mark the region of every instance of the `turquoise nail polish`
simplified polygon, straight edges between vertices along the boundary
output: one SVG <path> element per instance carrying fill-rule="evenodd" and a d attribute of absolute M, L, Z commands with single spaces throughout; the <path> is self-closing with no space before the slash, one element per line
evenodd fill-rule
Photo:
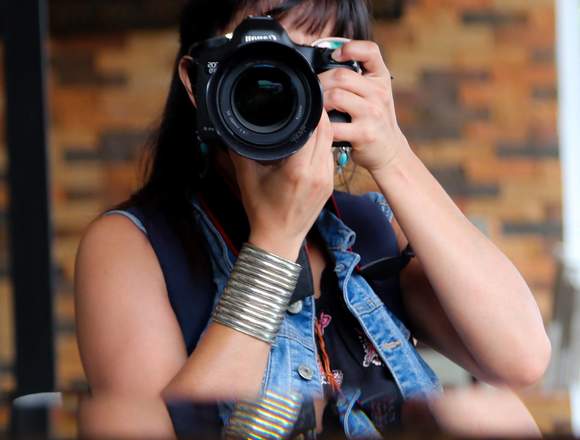
<path fill-rule="evenodd" d="M 203 155 L 207 155 L 209 151 L 209 146 L 205 143 L 201 143 L 200 146 L 200 150 Z"/>

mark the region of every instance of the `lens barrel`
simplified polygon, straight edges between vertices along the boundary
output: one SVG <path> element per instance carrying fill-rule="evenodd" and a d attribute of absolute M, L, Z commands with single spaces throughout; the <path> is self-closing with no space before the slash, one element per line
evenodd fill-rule
<path fill-rule="evenodd" d="M 316 75 L 304 57 L 294 49 L 274 42 L 259 42 L 240 48 L 223 64 L 211 80 L 207 95 L 214 98 L 209 100 L 208 112 L 211 119 L 228 146 L 243 156 L 262 161 L 278 160 L 291 155 L 304 145 L 313 132 L 319 121 L 322 110 L 322 91 Z"/>

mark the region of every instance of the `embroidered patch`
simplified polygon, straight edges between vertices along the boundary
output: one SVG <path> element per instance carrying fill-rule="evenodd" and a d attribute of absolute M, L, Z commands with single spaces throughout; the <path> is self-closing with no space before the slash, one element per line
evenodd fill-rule
<path fill-rule="evenodd" d="M 319 358 L 317 356 L 317 362 L 321 375 L 321 381 L 322 385 L 329 385 L 329 383 L 325 374 L 324 368 Z M 344 376 L 343 372 L 340 370 L 332 370 L 333 375 L 335 380 L 339 386 L 341 386 L 343 382 Z"/>
<path fill-rule="evenodd" d="M 343 372 L 340 370 L 333 370 L 333 375 L 335 380 L 338 385 L 338 386 L 342 386 L 343 378 Z M 325 375 L 322 375 L 322 385 L 329 385 L 329 383 Z"/>
<path fill-rule="evenodd" d="M 359 335 L 359 339 L 363 346 L 364 352 L 365 353 L 363 361 L 363 367 L 369 367 L 371 364 L 377 366 L 382 366 L 383 364 L 381 359 L 375 348 L 369 340 L 363 335 Z"/>
<path fill-rule="evenodd" d="M 324 335 L 324 331 L 325 329 L 330 323 L 332 319 L 331 315 L 322 312 L 321 311 L 319 320 L 321 327 L 321 334 Z"/>

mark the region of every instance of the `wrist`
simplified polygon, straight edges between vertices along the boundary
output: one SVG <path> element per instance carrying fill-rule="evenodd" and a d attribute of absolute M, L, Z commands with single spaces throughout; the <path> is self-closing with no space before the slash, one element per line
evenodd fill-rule
<path fill-rule="evenodd" d="M 400 145 L 396 152 L 390 160 L 368 169 L 369 172 L 375 181 L 381 180 L 389 176 L 399 173 L 408 167 L 410 162 L 415 157 L 414 153 L 407 142 L 405 140 L 405 143 Z"/>
<path fill-rule="evenodd" d="M 248 242 L 257 247 L 284 259 L 295 262 L 298 258 L 299 253 L 302 245 L 302 241 L 285 239 L 281 236 L 275 237 L 266 234 L 258 233 L 251 233 Z"/>
<path fill-rule="evenodd" d="M 223 325 L 272 345 L 276 337 L 284 318 L 290 299 L 295 288 L 301 271 L 301 266 L 250 244 L 246 243 L 241 249 L 227 284 L 212 314 L 212 321 Z"/>

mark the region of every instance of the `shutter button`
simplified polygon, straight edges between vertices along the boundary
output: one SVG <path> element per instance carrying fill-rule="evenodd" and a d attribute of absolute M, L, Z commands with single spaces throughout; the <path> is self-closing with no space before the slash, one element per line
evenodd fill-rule
<path fill-rule="evenodd" d="M 299 374 L 304 380 L 311 381 L 314 375 L 313 369 L 308 366 L 304 364 L 303 364 L 299 366 L 298 371 Z"/>
<path fill-rule="evenodd" d="M 301 312 L 303 308 L 303 302 L 302 300 L 298 300 L 288 306 L 287 311 L 291 314 L 297 314 Z"/>

